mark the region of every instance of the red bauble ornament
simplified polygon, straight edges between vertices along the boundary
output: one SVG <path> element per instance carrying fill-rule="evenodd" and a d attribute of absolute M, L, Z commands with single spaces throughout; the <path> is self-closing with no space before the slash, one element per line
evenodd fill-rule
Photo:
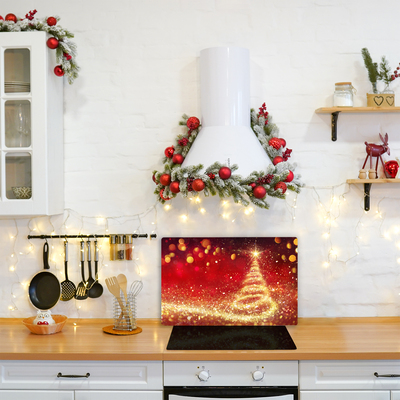
<path fill-rule="evenodd" d="M 55 75 L 60 77 L 64 75 L 64 72 L 61 66 L 62 65 L 59 65 L 55 67 L 54 70 Z"/>
<path fill-rule="evenodd" d="M 196 117 L 189 117 L 187 121 L 187 126 L 191 131 L 196 129 L 200 126 L 200 122 L 198 118 Z"/>
<path fill-rule="evenodd" d="M 63 53 L 63 55 L 66 59 L 68 61 L 72 59 L 72 56 L 66 53 Z"/>
<path fill-rule="evenodd" d="M 155 174 L 153 174 L 152 179 L 155 184 L 159 183 L 158 182 L 157 183 Z"/>
<path fill-rule="evenodd" d="M 205 183 L 200 179 L 195 179 L 192 184 L 192 188 L 196 191 L 198 192 L 202 191 L 205 187 Z"/>
<path fill-rule="evenodd" d="M 17 22 L 17 18 L 15 14 L 10 13 L 5 16 L 5 21 L 11 21 L 15 23 Z"/>
<path fill-rule="evenodd" d="M 262 186 L 256 186 L 255 188 L 254 186 L 253 193 L 254 197 L 261 199 L 265 197 L 266 193 L 266 189 Z"/>
<path fill-rule="evenodd" d="M 172 158 L 174 153 L 174 146 L 170 146 L 165 149 L 164 153 L 167 158 Z"/>
<path fill-rule="evenodd" d="M 249 186 L 253 188 L 253 189 L 257 186 L 256 183 L 252 182 L 254 183 L 250 183 Z"/>
<path fill-rule="evenodd" d="M 280 139 L 274 137 L 269 140 L 268 144 L 273 147 L 277 150 L 282 147 L 282 144 Z"/>
<path fill-rule="evenodd" d="M 171 192 L 174 193 L 179 193 L 180 191 L 180 187 L 179 189 L 180 182 L 178 181 L 174 181 L 173 183 L 172 181 L 169 187 Z"/>
<path fill-rule="evenodd" d="M 163 196 L 164 190 L 165 189 L 161 189 L 159 194 L 161 199 L 165 200 L 166 201 L 170 200 L 170 199 L 169 197 L 165 197 Z"/>
<path fill-rule="evenodd" d="M 4 19 L 0 14 L 0 20 L 4 20 Z"/>
<path fill-rule="evenodd" d="M 280 156 L 276 156 L 273 160 L 273 164 L 275 165 L 283 161 L 283 158 Z"/>
<path fill-rule="evenodd" d="M 182 164 L 184 160 L 184 157 L 180 154 L 174 154 L 172 160 L 174 164 Z"/>
<path fill-rule="evenodd" d="M 165 186 L 168 186 L 171 182 L 171 176 L 168 174 L 164 174 L 162 175 L 161 175 L 160 179 L 160 183 Z"/>
<path fill-rule="evenodd" d="M 286 184 L 283 182 L 279 182 L 275 185 L 274 189 L 276 190 L 281 189 L 283 194 L 286 192 L 287 188 Z"/>
<path fill-rule="evenodd" d="M 286 140 L 282 138 L 279 139 L 281 142 L 282 147 L 285 147 L 286 145 Z"/>
<path fill-rule="evenodd" d="M 57 24 L 57 19 L 53 17 L 49 17 L 47 20 L 47 23 L 49 26 L 53 26 Z"/>
<path fill-rule="evenodd" d="M 285 182 L 290 182 L 294 179 L 294 175 L 292 171 L 289 171 L 289 173 L 286 179 L 285 178 Z"/>
<path fill-rule="evenodd" d="M 232 173 L 230 168 L 226 167 L 221 167 L 219 171 L 219 177 L 224 180 L 225 180 L 230 178 Z"/>
<path fill-rule="evenodd" d="M 51 49 L 56 49 L 58 47 L 59 43 L 59 41 L 54 37 L 52 37 L 48 39 L 46 43 L 47 43 L 47 46 Z"/>
<path fill-rule="evenodd" d="M 385 173 L 387 177 L 394 178 L 396 177 L 399 169 L 399 165 L 397 161 L 393 160 L 392 160 L 385 162 L 384 166 L 385 170 Z"/>

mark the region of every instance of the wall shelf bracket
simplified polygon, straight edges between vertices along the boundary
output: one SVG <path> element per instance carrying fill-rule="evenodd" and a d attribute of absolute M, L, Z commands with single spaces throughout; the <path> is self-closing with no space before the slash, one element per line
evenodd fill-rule
<path fill-rule="evenodd" d="M 331 125 L 332 130 L 331 135 L 331 139 L 332 141 L 336 141 L 337 139 L 337 127 L 338 119 L 340 112 L 341 111 L 334 111 L 336 112 L 332 112 L 331 116 L 332 116 L 331 122 L 332 126 Z"/>
<path fill-rule="evenodd" d="M 370 195 L 371 183 L 364 183 L 364 209 L 365 211 L 369 211 L 370 209 Z"/>

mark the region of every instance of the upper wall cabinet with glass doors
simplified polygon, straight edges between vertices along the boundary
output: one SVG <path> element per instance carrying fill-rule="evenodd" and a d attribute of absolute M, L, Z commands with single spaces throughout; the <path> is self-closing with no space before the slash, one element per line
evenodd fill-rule
<path fill-rule="evenodd" d="M 62 213 L 64 208 L 63 149 L 63 78 L 57 77 L 53 71 L 56 65 L 55 51 L 48 48 L 46 44 L 49 35 L 44 32 L 0 32 L 0 93 L 1 99 L 0 122 L 0 216 L 14 216 L 47 215 Z"/>

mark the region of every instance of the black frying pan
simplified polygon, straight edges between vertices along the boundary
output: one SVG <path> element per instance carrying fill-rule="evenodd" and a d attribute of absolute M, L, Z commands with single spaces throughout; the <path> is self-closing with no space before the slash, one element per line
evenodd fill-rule
<path fill-rule="evenodd" d="M 48 310 L 55 306 L 59 300 L 61 295 L 61 286 L 57 277 L 49 271 L 50 268 L 48 260 L 49 254 L 49 246 L 46 241 L 43 248 L 43 254 L 44 270 L 37 273 L 32 279 L 29 286 L 29 297 L 32 304 L 39 310 Z"/>

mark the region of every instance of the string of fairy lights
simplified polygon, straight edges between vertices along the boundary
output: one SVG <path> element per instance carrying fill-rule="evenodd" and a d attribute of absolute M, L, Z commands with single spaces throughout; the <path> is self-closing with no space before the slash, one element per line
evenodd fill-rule
<path fill-rule="evenodd" d="M 345 183 L 332 186 L 306 186 L 301 190 L 309 192 L 317 206 L 317 218 L 322 239 L 326 244 L 326 254 L 321 263 L 321 267 L 328 270 L 338 263 L 345 265 L 360 254 L 360 243 L 363 239 L 362 230 L 365 218 L 378 220 L 379 230 L 379 236 L 391 241 L 394 237 L 399 236 L 399 241 L 395 243 L 396 250 L 400 250 L 400 225 L 394 225 L 389 229 L 384 230 L 385 214 L 384 201 L 389 200 L 398 200 L 387 196 L 377 199 L 371 195 L 376 205 L 375 211 L 365 212 L 363 207 L 364 193 L 361 188 L 354 185 L 360 192 L 360 213 L 354 223 L 353 249 L 345 258 L 332 236 L 339 225 L 339 221 L 347 201 L 346 197 L 350 191 L 350 185 Z M 162 207 L 165 214 L 173 211 L 179 214 L 180 223 L 187 223 L 210 214 L 205 201 L 199 197 L 193 197 L 185 201 L 183 211 L 181 202 L 179 208 L 174 206 L 173 202 L 161 205 L 157 202 L 142 212 L 137 214 L 108 217 L 100 216 L 84 216 L 71 209 L 65 210 L 61 224 L 54 222 L 52 216 L 45 217 L 46 228 L 39 226 L 44 217 L 31 217 L 23 228 L 31 235 L 47 234 L 52 235 L 68 235 L 73 231 L 84 238 L 88 229 L 96 228 L 96 234 L 109 236 L 110 224 L 114 230 L 115 226 L 129 224 L 134 227 L 134 234 L 150 230 L 150 234 L 157 234 L 158 226 L 158 207 Z M 27 297 L 27 292 L 29 280 L 20 279 L 20 259 L 34 253 L 42 245 L 21 235 L 20 220 L 14 219 L 10 237 L 11 245 L 8 259 L 8 269 L 13 278 L 10 287 L 10 304 L 8 308 L 11 313 L 19 309 L 17 304 L 23 297 Z M 228 200 L 219 201 L 218 217 L 226 224 L 235 224 L 239 218 L 254 218 L 259 216 L 255 206 L 244 206 Z M 54 264 L 57 275 L 64 276 L 64 257 L 62 240 L 53 240 L 50 247 L 50 262 Z M 109 267 L 109 237 L 98 238 L 99 256 L 99 274 Z M 285 199 L 285 207 L 292 223 L 296 223 L 298 196 L 303 196 L 296 193 L 290 193 Z M 146 272 L 142 261 L 136 252 L 132 261 L 137 274 L 142 279 Z M 81 302 L 75 300 L 75 306 L 78 313 L 81 308 Z M 323 201 L 322 196 L 324 192 L 329 192 L 328 201 Z M 268 211 L 262 210 L 259 212 L 268 215 Z M 400 264 L 400 255 L 396 261 Z M 348 240 L 347 247 L 351 247 Z M 56 234 L 58 224 L 60 227 Z M 23 241 L 24 245 L 19 244 Z"/>

